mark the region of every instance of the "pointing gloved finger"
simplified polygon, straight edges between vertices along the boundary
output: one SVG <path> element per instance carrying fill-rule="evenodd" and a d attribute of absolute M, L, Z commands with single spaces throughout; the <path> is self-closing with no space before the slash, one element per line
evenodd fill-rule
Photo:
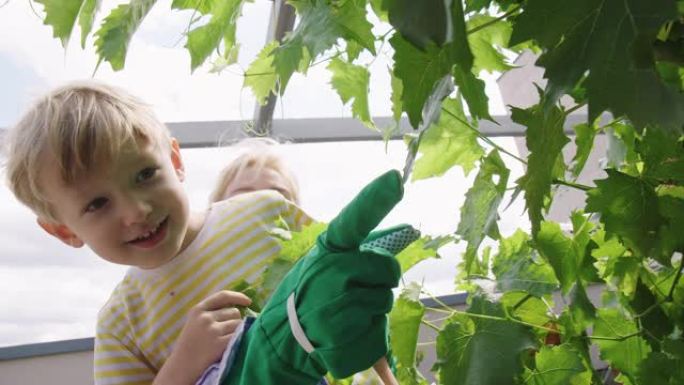
<path fill-rule="evenodd" d="M 384 218 L 389 212 L 401 199 L 403 195 L 403 186 L 401 176 L 397 170 L 391 170 L 372 181 L 331 221 L 324 237 L 325 244 L 333 250 L 348 250 L 355 249 Z"/>

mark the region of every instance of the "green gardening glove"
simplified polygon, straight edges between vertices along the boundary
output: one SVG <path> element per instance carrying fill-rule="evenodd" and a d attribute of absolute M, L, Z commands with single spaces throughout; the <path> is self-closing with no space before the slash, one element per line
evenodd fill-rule
<path fill-rule="evenodd" d="M 390 171 L 371 182 L 331 221 L 327 230 L 319 236 L 316 245 L 296 263 L 280 284 L 258 318 L 244 335 L 236 352 L 233 367 L 222 374 L 221 385 L 316 385 L 328 371 L 336 378 L 343 378 L 369 368 L 388 352 L 387 327 L 387 313 L 391 310 L 393 302 L 392 289 L 398 285 L 401 272 L 395 255 L 420 236 L 418 231 L 407 225 L 370 233 L 401 199 L 403 194 L 402 180 L 398 171 Z"/>

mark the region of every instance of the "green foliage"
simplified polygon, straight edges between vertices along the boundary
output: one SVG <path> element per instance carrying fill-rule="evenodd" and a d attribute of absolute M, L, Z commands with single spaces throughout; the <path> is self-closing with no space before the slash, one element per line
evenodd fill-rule
<path fill-rule="evenodd" d="M 456 314 L 449 319 L 437 337 L 437 367 L 441 384 L 450 385 L 495 385 L 512 382 L 523 371 L 521 356 L 535 346 L 534 337 L 527 328 L 513 322 L 479 317 L 484 316 L 499 317 L 505 315 L 501 305 L 492 302 L 480 296 L 475 296 L 466 314 Z"/>
<path fill-rule="evenodd" d="M 607 170 L 608 178 L 596 182 L 596 188 L 589 191 L 586 208 L 588 212 L 597 212 L 601 214 L 601 221 L 605 226 L 607 233 L 618 235 L 625 244 L 641 255 L 647 255 L 654 246 L 659 225 L 662 220 L 657 210 L 653 209 L 658 207 L 658 200 L 654 187 L 644 180 L 627 175 L 614 170 Z"/>
<path fill-rule="evenodd" d="M 472 130 L 466 120 L 461 101 L 457 99 L 446 99 L 441 106 L 443 110 L 437 123 L 430 126 L 423 134 L 418 151 L 423 154 L 416 162 L 413 174 L 413 181 L 442 175 L 456 165 L 460 165 L 466 175 L 471 171 L 484 152 L 477 140 L 478 136 L 476 131 Z"/>
<path fill-rule="evenodd" d="M 412 243 L 399 253 L 396 257 L 400 264 L 402 273 L 407 271 L 420 262 L 429 258 L 439 258 L 437 251 L 444 245 L 453 241 L 453 237 L 449 236 L 442 236 L 434 238 L 429 236 L 425 236 L 420 238 Z"/>
<path fill-rule="evenodd" d="M 390 339 L 392 343 L 393 354 L 396 358 L 398 364 L 405 368 L 412 368 L 416 363 L 416 345 L 418 341 L 419 328 L 425 312 L 423 305 L 418 300 L 409 298 L 408 296 L 402 295 L 397 299 L 393 308 L 389 316 L 390 330 Z"/>
<path fill-rule="evenodd" d="M 77 18 L 82 6 L 83 0 L 71 0 L 67 1 L 49 0 L 36 0 L 36 2 L 43 5 L 46 16 L 43 24 L 52 26 L 53 30 L 53 36 L 61 40 L 63 47 L 67 46 L 69 38 L 71 34 Z"/>
<path fill-rule="evenodd" d="M 647 343 L 641 336 L 637 335 L 637 327 L 634 321 L 628 318 L 617 309 L 600 309 L 594 326 L 595 342 L 601 350 L 601 358 L 607 361 L 615 368 L 619 370 L 626 375 L 632 380 L 638 371 L 638 366 L 648 355 L 651 350 Z"/>
<path fill-rule="evenodd" d="M 468 244 L 465 255 L 465 271 L 470 273 L 476 258 L 478 249 L 486 234 L 498 238 L 498 229 L 496 223 L 498 219 L 498 209 L 505 193 L 510 172 L 503 162 L 498 152 L 495 150 L 483 159 L 473 185 L 467 193 L 465 202 L 461 210 L 461 217 L 456 233 L 460 235 Z"/>
<path fill-rule="evenodd" d="M 191 56 L 191 66 L 192 71 L 202 64 L 219 45 L 222 40 L 224 41 L 224 49 L 229 57 L 231 51 L 236 49 L 235 41 L 236 27 L 235 22 L 240 14 L 242 5 L 245 0 L 227 0 L 225 1 L 216 1 L 210 11 L 212 16 L 208 23 L 200 27 L 194 29 L 188 33 L 186 47 L 189 51 Z"/>
<path fill-rule="evenodd" d="M 353 99 L 352 108 L 352 115 L 369 127 L 374 128 L 369 109 L 368 101 L 370 74 L 366 67 L 351 64 L 338 58 L 334 58 L 327 67 L 332 73 L 331 85 L 338 92 L 344 104 Z"/>
<path fill-rule="evenodd" d="M 550 2 L 543 0 L 530 0 L 516 21 L 510 43 L 515 44 L 534 38 L 545 50 L 537 63 L 546 69 L 545 76 L 550 82 L 548 89 L 553 104 L 561 94 L 571 91 L 584 74 L 589 71 L 585 82 L 588 96 L 590 121 L 609 108 L 615 115 L 625 115 L 640 128 L 650 124 L 655 124 L 681 132 L 681 127 L 684 122 L 684 98 L 680 93 L 664 84 L 655 68 L 653 42 L 664 22 L 678 18 L 674 0 L 665 0 L 652 2 L 611 0 L 601 1 L 585 0 L 574 2 L 572 7 L 566 7 L 563 2 Z M 649 98 L 641 97 L 645 92 Z"/>
<path fill-rule="evenodd" d="M 527 109 L 512 108 L 511 120 L 526 127 L 526 144 L 530 153 L 527 163 L 527 171 L 523 177 L 518 180 L 518 184 L 525 192 L 525 197 L 530 220 L 532 224 L 532 232 L 533 236 L 537 234 L 540 224 L 543 219 L 543 211 L 548 208 L 551 192 L 551 185 L 555 176 L 557 162 L 563 160 L 561 151 L 569 140 L 563 132 L 563 126 L 565 119 L 565 113 L 560 109 L 555 107 L 546 112 L 540 104 Z"/>
<path fill-rule="evenodd" d="M 121 4 L 110 13 L 105 19 L 96 33 L 96 39 L 95 44 L 97 53 L 100 58 L 100 62 L 104 60 L 110 63 L 112 69 L 117 70 L 123 69 L 125 61 L 128 45 L 134 33 L 140 25 L 147 14 L 155 3 L 155 0 L 132 0 L 127 4 Z"/>
<path fill-rule="evenodd" d="M 324 63 L 342 103 L 351 103 L 352 115 L 370 128 L 379 129 L 385 139 L 397 132 L 403 113 L 417 131 L 407 139 L 410 155 L 419 153 L 412 179 L 439 177 L 458 164 L 466 175 L 477 169 L 472 186 L 467 192 L 457 228 L 445 236 L 424 235 L 397 256 L 403 272 L 428 258 L 438 258 L 440 247 L 460 239 L 466 249 L 455 280 L 456 287 L 469 290 L 469 309 L 427 309 L 419 300 L 421 285 L 407 283 L 390 316 L 390 335 L 397 366 L 396 374 L 402 385 L 424 385 L 428 383 L 418 368 L 424 350 L 435 354 L 438 384 L 597 385 L 602 383 L 589 353 L 597 349 L 603 360 L 620 373 L 618 380 L 627 385 L 674 385 L 684 383 L 684 284 L 681 254 L 684 250 L 684 67 L 684 2 L 672 0 L 581 0 L 572 3 L 542 0 L 338 0 L 289 0 L 297 12 L 297 25 L 281 42 L 268 42 L 244 73 L 244 83 L 262 104 L 273 94 L 284 93 L 294 72 L 305 74 L 313 63 Z M 543 68 L 547 85 L 539 89 L 540 103 L 526 109 L 509 107 L 511 119 L 524 128 L 528 155 L 525 160 L 505 150 L 479 132 L 480 120 L 492 120 L 481 72 L 507 72 L 513 69 L 509 54 L 526 48 L 540 55 L 536 63 Z M 209 59 L 217 70 L 233 64 L 237 56 L 236 23 L 244 0 L 172 0 L 171 9 L 188 11 L 186 45 L 193 71 Z M 94 43 L 98 56 L 117 70 L 123 69 L 129 43 L 155 0 L 131 0 L 115 7 L 96 28 Z M 294 262 L 312 246 L 325 225 L 314 224 L 295 234 L 281 228 L 273 233 L 283 238 L 281 255 L 269 265 L 256 283 L 240 282 L 234 289 L 249 293 L 257 306 L 264 302 Z M 81 30 L 81 46 L 92 32 L 101 0 L 38 0 L 54 36 L 66 47 L 77 22 Z M 375 128 L 368 101 L 374 63 L 387 61 L 391 88 L 390 101 L 393 124 Z M 531 234 L 498 227 L 500 205 L 509 189 L 523 194 L 531 225 Z M 547 218 L 557 184 L 586 192 L 586 205 L 566 218 Z M 577 184 L 577 178 L 588 163 L 596 139 L 604 135 L 609 146 L 605 154 L 597 154 L 605 164 L 605 174 L 597 180 Z M 566 115 L 586 105 L 590 119 L 574 127 L 576 152 L 568 165 L 562 155 L 567 139 Z M 418 329 L 428 327 L 437 333 L 436 340 L 418 345 Z M 526 173 L 516 181 L 510 181 L 510 161 L 520 161 Z M 567 111 L 557 103 L 566 93 L 578 104 Z M 613 114 L 609 123 L 597 118 L 604 110 Z M 603 304 L 591 294 L 602 290 Z M 332 382 L 351 385 L 351 378 Z"/>
<path fill-rule="evenodd" d="M 546 264 L 541 263 L 533 259 L 531 250 L 528 244 L 530 240 L 528 236 L 523 231 L 518 230 L 512 237 L 500 240 L 499 252 L 493 260 L 492 271 L 496 278 L 497 290 L 502 292 L 517 291 L 523 291 L 538 297 L 542 297 L 553 292 L 557 288 L 558 283 L 552 269 Z"/>
<path fill-rule="evenodd" d="M 526 383 L 537 385 L 564 385 L 568 384 L 579 385 L 590 385 L 591 375 L 580 355 L 572 345 L 566 344 L 552 347 L 543 346 L 535 356 L 535 368 L 526 373 Z"/>

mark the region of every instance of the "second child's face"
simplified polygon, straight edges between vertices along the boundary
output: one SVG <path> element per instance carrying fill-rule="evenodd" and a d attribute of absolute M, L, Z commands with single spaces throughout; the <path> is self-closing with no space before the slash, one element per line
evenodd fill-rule
<path fill-rule="evenodd" d="M 171 149 L 156 147 L 142 140 L 126 147 L 118 158 L 98 167 L 69 186 L 63 182 L 56 169 L 47 164 L 42 172 L 44 189 L 56 212 L 60 224 L 40 224 L 49 232 L 68 244 L 78 247 L 85 243 L 102 258 L 114 263 L 145 268 L 158 267 L 174 257 L 186 246 L 199 229 L 189 226 L 189 203 L 181 182 L 185 176 L 178 146 L 175 140 Z"/>

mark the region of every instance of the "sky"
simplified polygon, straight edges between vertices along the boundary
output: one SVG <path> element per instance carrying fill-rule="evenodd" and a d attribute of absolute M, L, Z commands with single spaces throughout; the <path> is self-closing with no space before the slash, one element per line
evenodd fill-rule
<path fill-rule="evenodd" d="M 100 260 L 89 250 L 68 248 L 39 229 L 31 212 L 19 204 L 3 183 L 0 187 L 0 340 L 0 347 L 93 336 L 96 313 L 125 271 L 125 267 L 109 264 Z M 271 1 L 261 0 L 246 4 L 238 26 L 238 39 L 242 46 L 239 64 L 218 75 L 209 73 L 205 66 L 191 74 L 189 56 L 180 41 L 190 13 L 170 11 L 170 0 L 159 0 L 131 42 L 125 71 L 114 73 L 105 62 L 94 77 L 125 88 L 151 103 L 162 121 L 171 122 L 251 119 L 255 104 L 250 91 L 242 88 L 241 67 L 245 69 L 264 43 Z M 0 128 L 12 125 L 33 98 L 66 81 L 91 77 L 96 63 L 91 40 L 83 51 L 75 37 L 65 50 L 31 9 L 28 1 L 10 0 L 0 11 Z M 317 219 L 327 221 L 366 183 L 389 168 L 403 168 L 406 153 L 402 141 L 391 142 L 388 146 L 375 142 L 300 144 L 281 145 L 279 150 L 298 178 L 301 188 L 303 209 Z M 459 168 L 453 168 L 445 177 L 408 184 L 404 199 L 383 223 L 388 225 L 404 222 L 412 224 L 426 234 L 443 235 L 454 231 L 458 223 L 459 209 L 475 173 L 465 176 Z M 275 118 L 350 117 L 349 106 L 344 106 L 329 85 L 329 76 L 322 65 L 311 68 L 307 76 L 295 75 L 276 109 Z M 187 172 L 186 186 L 193 208 L 203 209 L 219 170 L 237 153 L 229 147 L 182 150 Z M 442 250 L 443 259 L 427 261 L 410 271 L 404 280 L 423 282 L 434 295 L 453 293 L 453 279 L 463 245 L 454 245 Z M 388 62 L 382 57 L 371 64 L 370 110 L 374 116 L 390 116 Z M 528 227 L 521 200 L 502 213 L 501 231 L 506 236 L 519 227 Z M 492 74 L 486 77 L 491 113 L 502 114 L 505 110 Z M 495 138 L 496 142 L 513 153 L 518 152 L 512 138 Z M 510 163 L 513 181 L 524 172 L 518 164 Z M 106 6 L 112 8 L 117 1 L 106 1 Z"/>

